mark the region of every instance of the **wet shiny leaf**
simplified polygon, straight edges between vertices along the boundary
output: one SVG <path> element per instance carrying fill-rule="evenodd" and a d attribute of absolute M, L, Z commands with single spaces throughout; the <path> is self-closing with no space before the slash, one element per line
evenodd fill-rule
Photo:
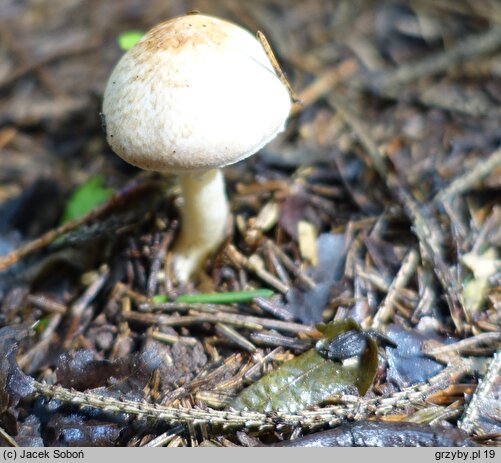
<path fill-rule="evenodd" d="M 377 365 L 377 349 L 376 342 L 371 338 L 367 336 L 367 347 L 359 358 L 359 362 L 349 362 L 334 361 L 323 357 L 316 349 L 312 349 L 286 363 L 246 389 L 231 403 L 229 407 L 239 410 L 251 410 L 265 412 L 280 410 L 292 413 L 327 400 L 330 396 L 340 393 L 347 393 L 354 394 L 357 390 L 362 396 L 371 385 L 376 373 Z M 359 326 L 354 320 L 343 320 L 319 327 L 324 335 L 324 339 L 328 342 L 348 331 L 361 331 Z"/>
<path fill-rule="evenodd" d="M 401 387 L 406 387 L 416 383 L 423 382 L 437 374 L 443 369 L 443 365 L 425 356 L 422 352 L 422 343 L 431 337 L 415 331 L 410 331 L 394 324 L 387 327 L 386 335 L 395 342 L 396 347 L 387 347 L 386 351 L 388 363 L 388 370 L 387 375 L 388 379 Z"/>
<path fill-rule="evenodd" d="M 443 428 L 404 422 L 363 421 L 352 423 L 346 423 L 334 429 L 315 433 L 298 439 L 281 442 L 272 446 L 280 447 L 466 447 L 473 446 L 473 442 L 468 438 L 468 434 L 458 429 Z"/>

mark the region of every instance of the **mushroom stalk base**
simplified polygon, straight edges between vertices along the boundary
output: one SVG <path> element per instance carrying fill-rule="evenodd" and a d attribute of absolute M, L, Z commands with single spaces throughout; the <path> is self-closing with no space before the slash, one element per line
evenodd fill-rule
<path fill-rule="evenodd" d="M 179 282 L 186 282 L 196 272 L 201 269 L 208 256 L 218 248 L 224 240 L 229 210 L 228 200 L 226 196 L 224 179 L 221 170 L 213 169 L 201 173 L 191 174 L 184 174 L 180 176 L 181 191 L 184 202 L 181 212 L 181 231 L 173 250 L 173 269 Z"/>

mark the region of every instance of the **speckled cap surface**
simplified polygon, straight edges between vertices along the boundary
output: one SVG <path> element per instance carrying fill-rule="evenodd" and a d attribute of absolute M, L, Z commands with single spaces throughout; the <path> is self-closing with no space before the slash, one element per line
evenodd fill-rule
<path fill-rule="evenodd" d="M 259 41 L 249 32 L 234 24 L 217 18 L 199 14 L 190 14 L 161 23 L 150 31 L 124 55 L 112 72 L 105 91 L 103 105 L 108 142 L 114 151 L 127 162 L 143 169 L 178 172 L 219 167 L 237 162 L 253 154 L 283 130 L 291 105 L 289 94 L 277 76 Z"/>

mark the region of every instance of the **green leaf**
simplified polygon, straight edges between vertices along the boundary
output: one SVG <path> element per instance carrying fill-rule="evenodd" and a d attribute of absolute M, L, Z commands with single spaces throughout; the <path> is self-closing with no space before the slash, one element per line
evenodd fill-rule
<path fill-rule="evenodd" d="M 252 301 L 255 297 L 271 297 L 275 293 L 268 289 L 257 289 L 259 290 L 245 291 L 241 291 L 221 293 L 188 294 L 179 296 L 174 302 L 187 303 L 228 304 Z"/>
<path fill-rule="evenodd" d="M 367 347 L 356 364 L 345 363 L 326 359 L 319 354 L 316 349 L 311 349 L 303 354 L 285 363 L 280 367 L 264 377 L 244 390 L 240 394 L 229 406 L 236 410 L 249 410 L 261 412 L 281 411 L 293 413 L 324 401 L 334 394 L 345 393 L 353 393 L 356 388 L 361 395 L 365 394 L 375 378 L 378 360 L 376 343 L 372 338 L 368 338 Z M 324 327 L 319 327 L 329 342 L 340 334 L 352 330 L 362 331 L 355 321 L 347 319 L 332 323 Z"/>
<path fill-rule="evenodd" d="M 87 213 L 97 206 L 101 204 L 111 197 L 113 193 L 113 190 L 103 186 L 104 182 L 104 177 L 101 175 L 96 175 L 83 184 L 76 188 L 68 200 L 60 222 L 65 223 L 75 219 Z"/>
<path fill-rule="evenodd" d="M 50 318 L 51 317 L 47 316 L 43 318 L 34 323 L 31 328 L 37 332 L 39 334 L 43 333 L 47 327 L 50 321 Z"/>
<path fill-rule="evenodd" d="M 122 50 L 126 51 L 133 47 L 142 37 L 144 34 L 144 32 L 136 30 L 129 30 L 131 31 L 126 31 L 122 33 L 117 37 L 117 41 L 119 46 Z"/>

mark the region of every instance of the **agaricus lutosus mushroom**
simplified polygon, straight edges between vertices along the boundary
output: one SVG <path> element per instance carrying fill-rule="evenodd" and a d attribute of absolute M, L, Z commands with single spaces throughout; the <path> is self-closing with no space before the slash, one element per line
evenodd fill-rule
<path fill-rule="evenodd" d="M 208 255 L 217 249 L 224 239 L 229 215 L 229 209 L 221 167 L 240 161 L 255 153 L 283 130 L 291 105 L 289 93 L 275 72 L 261 44 L 251 33 L 232 23 L 213 17 L 197 14 L 190 14 L 161 23 L 151 30 L 123 56 L 112 72 L 105 91 L 103 105 L 108 142 L 114 151 L 126 161 L 142 169 L 179 174 L 183 204 L 181 212 L 181 230 L 173 250 L 173 267 L 178 280 L 184 282 L 201 267 Z"/>

